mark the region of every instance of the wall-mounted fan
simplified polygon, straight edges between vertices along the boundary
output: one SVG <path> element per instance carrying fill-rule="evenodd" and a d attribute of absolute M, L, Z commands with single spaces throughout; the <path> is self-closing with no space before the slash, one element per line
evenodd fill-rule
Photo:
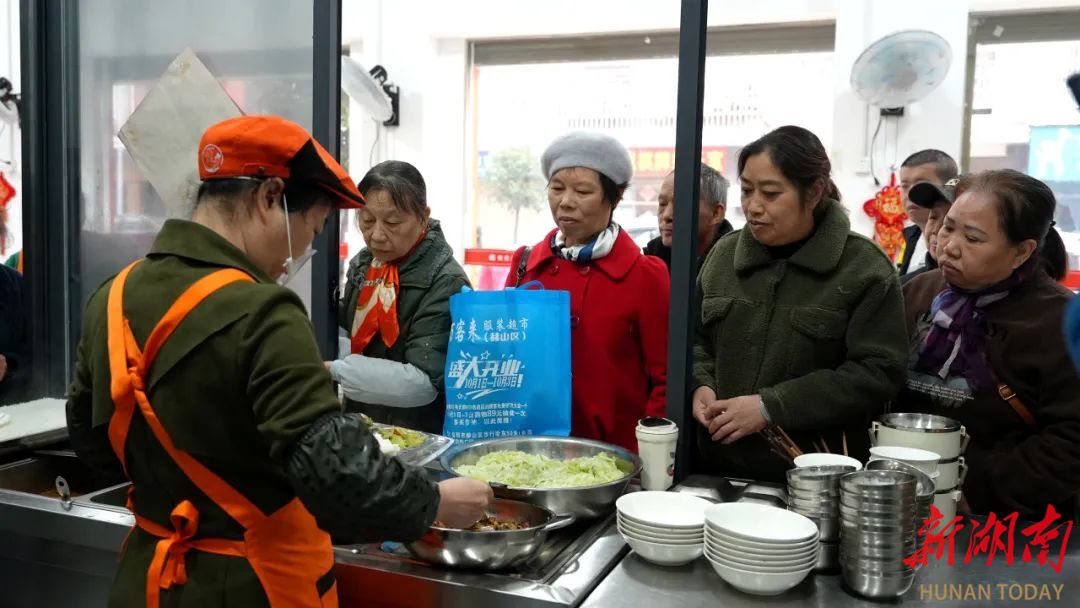
<path fill-rule="evenodd" d="M 370 72 L 364 70 L 353 58 L 342 55 L 341 60 L 341 86 L 347 95 L 361 106 L 372 118 L 381 122 L 386 126 L 399 126 L 399 88 L 389 82 L 387 71 L 381 66 L 375 66 Z"/>
<path fill-rule="evenodd" d="M 943 82 L 950 68 L 952 57 L 951 47 L 947 40 L 933 32 L 921 30 L 905 30 L 888 35 L 878 40 L 865 49 L 855 62 L 851 71 L 850 84 L 856 95 L 865 103 L 885 109 L 898 109 L 925 97 Z"/>

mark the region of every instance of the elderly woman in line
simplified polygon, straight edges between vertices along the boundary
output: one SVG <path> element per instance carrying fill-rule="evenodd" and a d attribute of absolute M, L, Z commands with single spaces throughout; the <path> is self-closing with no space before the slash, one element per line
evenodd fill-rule
<path fill-rule="evenodd" d="M 760 432 L 771 426 L 782 428 L 803 451 L 845 451 L 864 460 L 868 449 L 867 424 L 898 392 L 903 381 L 906 346 L 899 281 L 892 263 L 877 245 L 852 231 L 831 178 L 831 164 L 819 138 L 805 129 L 788 125 L 769 133 L 741 150 L 738 165 L 746 227 L 721 239 L 707 257 L 698 278 L 701 311 L 694 350 L 693 414 L 698 423 L 698 441 L 704 467 L 711 472 L 781 483 L 791 462 L 786 451 L 776 451 Z"/>
<path fill-rule="evenodd" d="M 964 178 L 957 186 L 956 197 L 937 236 L 938 268 L 905 285 L 906 318 L 911 344 L 908 382 L 895 410 L 940 414 L 962 422 L 972 438 L 965 455 L 969 469 L 962 493 L 973 512 L 1019 513 L 1022 518 L 1041 519 L 1049 505 L 1071 518 L 1080 484 L 1080 377 L 1071 363 L 1062 331 L 1064 314 L 1074 294 L 1057 283 L 1065 274 L 1066 256 L 1062 240 L 1052 226 L 1056 203 L 1053 192 L 1041 181 L 1013 170 L 987 171 Z"/>
<path fill-rule="evenodd" d="M 368 204 L 357 212 L 359 226 L 367 245 L 350 263 L 340 309 L 340 324 L 350 335 L 351 354 L 328 365 L 334 379 L 342 385 L 348 410 L 363 412 L 378 422 L 442 434 L 445 412 L 444 371 L 451 321 L 448 299 L 470 283 L 444 236 L 439 222 L 430 218 L 425 180 L 413 165 L 400 161 L 386 161 L 372 168 L 357 185 Z"/>
<path fill-rule="evenodd" d="M 572 360 L 572 435 L 607 442 L 637 451 L 635 427 L 640 417 L 666 415 L 667 320 L 670 283 L 667 270 L 661 259 L 643 255 L 630 236 L 613 221 L 614 208 L 620 203 L 633 172 L 628 150 L 612 137 L 596 133 L 574 132 L 556 139 L 542 155 L 542 172 L 548 181 L 547 194 L 555 229 L 532 248 L 521 248 L 513 255 L 508 286 L 537 280 L 547 289 L 570 291 Z"/>

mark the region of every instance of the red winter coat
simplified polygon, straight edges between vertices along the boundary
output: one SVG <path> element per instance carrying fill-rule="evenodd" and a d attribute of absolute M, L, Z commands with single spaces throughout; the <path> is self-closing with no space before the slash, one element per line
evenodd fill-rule
<path fill-rule="evenodd" d="M 607 256 L 586 264 L 579 264 L 555 257 L 551 247 L 553 231 L 531 250 L 522 283 L 538 279 L 546 289 L 569 291 L 570 297 L 573 387 L 572 436 L 615 444 L 636 452 L 637 444 L 635 432 L 637 421 L 644 416 L 666 416 L 666 387 L 668 323 L 670 281 L 666 267 L 660 259 L 644 255 L 625 231 L 620 231 L 613 249 Z M 524 247 L 513 255 L 507 286 L 517 285 L 517 271 Z"/>

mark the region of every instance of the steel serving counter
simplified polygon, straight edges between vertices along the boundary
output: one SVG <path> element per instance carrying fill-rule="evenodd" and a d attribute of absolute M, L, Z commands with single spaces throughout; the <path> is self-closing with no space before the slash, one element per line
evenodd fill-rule
<path fill-rule="evenodd" d="M 341 606 L 412 607 L 443 606 L 558 607 L 673 606 L 678 608 L 760 606 L 870 606 L 876 603 L 859 598 L 842 587 L 839 575 L 813 574 L 797 588 L 777 597 L 763 598 L 743 594 L 724 583 L 703 558 L 681 568 L 651 565 L 632 553 L 619 536 L 612 516 L 597 520 L 582 522 L 553 534 L 538 557 L 521 570 L 503 573 L 479 573 L 442 569 L 412 559 L 399 546 L 379 544 L 335 548 Z M 123 506 L 127 485 L 106 485 L 81 473 L 72 458 L 48 451 L 0 467 L 0 605 L 6 607 L 99 607 L 105 605 L 120 545 L 134 519 Z M 1060 575 L 1048 566 L 1020 561 L 1008 566 L 1000 554 L 989 567 L 983 558 L 961 566 L 966 539 L 957 537 L 957 566 L 934 563 L 918 572 L 914 586 L 899 603 L 907 605 L 952 606 L 1080 604 L 1080 551 L 1069 551 Z M 723 479 L 699 476 L 688 478 L 678 489 L 718 500 L 754 500 L 776 503 L 783 489 L 762 485 L 727 484 Z M 57 499 L 48 488 L 58 471 L 63 471 L 77 496 Z M 956 599 L 968 593 L 973 599 Z"/>

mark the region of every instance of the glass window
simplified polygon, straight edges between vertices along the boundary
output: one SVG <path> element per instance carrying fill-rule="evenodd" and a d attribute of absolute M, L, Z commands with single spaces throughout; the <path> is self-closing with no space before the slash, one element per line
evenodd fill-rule
<path fill-rule="evenodd" d="M 1046 182 L 1054 191 L 1058 200 L 1057 226 L 1066 244 L 1071 269 L 1080 270 L 1080 113 L 1064 82 L 1067 76 L 1080 70 L 1080 40 L 982 45 L 977 46 L 971 129 L 971 148 L 970 171 L 1009 168 L 1025 172 Z"/>
<path fill-rule="evenodd" d="M 23 194 L 21 137 L 16 101 L 11 97 L 0 103 L 0 265 L 5 266 L 0 272 L 0 406 L 29 400 L 32 396 L 30 370 L 30 321 L 27 314 L 29 295 L 25 285 L 23 259 Z M 11 84 L 0 89 L 0 96 L 20 93 L 20 60 L 17 50 L 21 47 L 17 4 L 0 16 L 0 27 L 5 27 L 12 38 L 9 52 L 0 61 L 0 76 Z"/>
<path fill-rule="evenodd" d="M 309 128 L 312 122 L 312 3 L 281 0 L 221 3 L 207 0 L 179 3 L 156 1 L 135 3 L 119 0 L 104 0 L 79 14 L 79 37 L 82 210 L 80 242 L 80 293 L 75 295 L 82 304 L 103 280 L 146 253 L 167 217 L 185 215 L 190 210 L 169 210 L 146 180 L 116 134 L 176 55 L 190 46 L 246 114 L 279 114 Z"/>
<path fill-rule="evenodd" d="M 537 242 L 553 228 L 538 157 L 555 136 L 574 130 L 590 130 L 611 134 L 628 147 L 635 165 L 635 175 L 614 219 L 643 246 L 657 235 L 657 198 L 663 178 L 674 168 L 675 116 L 678 71 L 676 58 L 481 66 L 474 69 L 471 87 L 476 138 L 475 177 L 472 186 L 471 218 L 467 220 L 474 247 L 489 249 L 508 249 Z M 798 124 L 814 130 L 828 147 L 832 129 L 832 94 L 830 85 L 833 77 L 833 52 L 712 56 L 706 64 L 702 161 L 721 171 L 729 180 L 735 178 L 738 149 L 770 129 L 786 124 Z M 744 224 L 736 187 L 729 192 L 727 217 L 737 228 Z"/>

